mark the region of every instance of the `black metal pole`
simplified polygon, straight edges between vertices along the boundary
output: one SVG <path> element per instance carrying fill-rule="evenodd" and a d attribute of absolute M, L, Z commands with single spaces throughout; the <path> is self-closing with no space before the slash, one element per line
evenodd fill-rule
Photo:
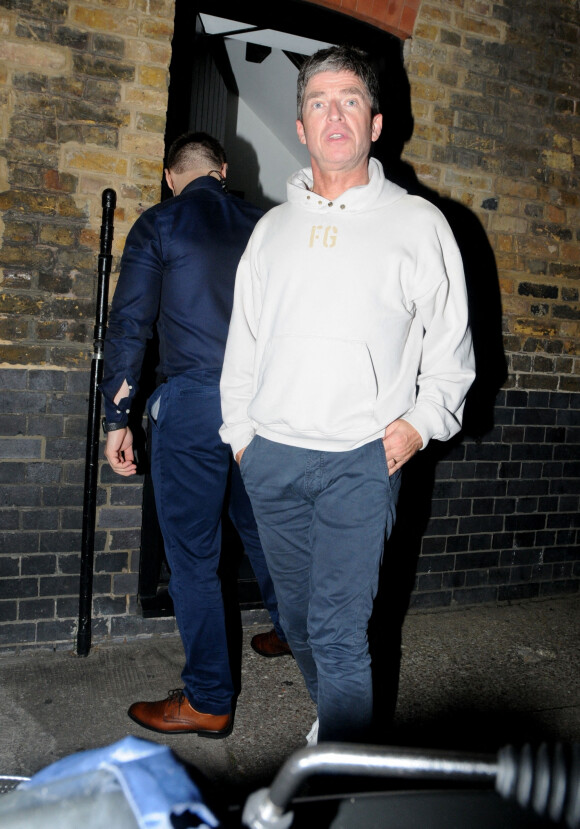
<path fill-rule="evenodd" d="M 111 252 L 116 194 L 113 189 L 106 189 L 102 196 L 102 217 L 100 243 L 100 251 L 98 259 L 98 277 L 96 319 L 94 331 L 94 349 L 91 367 L 89 407 L 87 432 L 81 558 L 79 604 L 79 621 L 77 639 L 77 655 L 88 656 L 91 644 L 91 620 L 96 503 L 98 472 L 100 397 L 98 386 L 102 378 L 104 340 L 106 331 L 109 278 L 112 260 Z"/>

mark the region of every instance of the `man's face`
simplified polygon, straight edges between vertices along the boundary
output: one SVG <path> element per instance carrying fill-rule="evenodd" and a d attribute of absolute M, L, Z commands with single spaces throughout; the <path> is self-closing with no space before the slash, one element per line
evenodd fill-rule
<path fill-rule="evenodd" d="M 378 139 L 382 126 L 382 115 L 378 114 L 371 118 L 371 108 L 364 85 L 354 73 L 347 71 L 332 72 L 326 71 L 314 75 L 309 81 L 305 90 L 302 115 L 302 120 L 296 121 L 299 140 L 308 147 L 313 166 L 323 173 L 334 172 L 350 172 L 367 168 L 367 160 L 371 144 Z"/>

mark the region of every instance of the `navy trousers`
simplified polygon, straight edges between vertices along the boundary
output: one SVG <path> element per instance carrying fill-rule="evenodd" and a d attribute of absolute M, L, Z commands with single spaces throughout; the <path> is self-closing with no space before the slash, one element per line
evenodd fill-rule
<path fill-rule="evenodd" d="M 224 714 L 229 712 L 234 691 L 229 663 L 223 602 L 218 569 L 221 546 L 221 518 L 228 481 L 231 474 L 229 515 L 240 536 L 251 563 L 266 606 L 279 636 L 285 638 L 279 623 L 276 596 L 265 560 L 251 506 L 237 466 L 232 459 L 230 448 L 221 441 L 218 431 L 222 421 L 219 387 L 220 371 L 192 371 L 172 378 L 157 388 L 148 402 L 151 437 L 151 471 L 160 526 L 171 573 L 169 589 L 185 653 L 185 664 L 182 674 L 185 694 L 192 706 L 203 713 Z"/>
<path fill-rule="evenodd" d="M 241 458 L 241 471 L 253 508 L 279 604 L 281 623 L 319 715 L 319 740 L 371 741 L 372 737 L 373 693 L 367 630 L 377 589 L 385 538 L 389 536 L 394 523 L 401 472 L 389 477 L 384 449 L 381 439 L 349 452 L 329 452 L 301 449 L 269 441 L 255 436 Z"/>

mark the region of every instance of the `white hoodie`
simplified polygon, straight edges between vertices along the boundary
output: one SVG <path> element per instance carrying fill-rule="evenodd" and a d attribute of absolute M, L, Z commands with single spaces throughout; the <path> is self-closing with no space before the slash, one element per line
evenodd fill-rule
<path fill-rule="evenodd" d="M 447 440 L 459 430 L 465 397 L 475 375 L 461 255 L 445 218 L 436 207 L 385 179 L 381 163 L 369 160 L 369 184 L 352 188 L 331 202 L 312 192 L 312 171 L 307 168 L 292 176 L 287 183 L 288 201 L 268 212 L 256 225 L 237 271 L 234 303 L 221 382 L 223 425 L 219 433 L 235 454 L 256 435 L 297 447 L 344 452 L 383 436 L 387 425 L 402 417 L 420 433 L 424 448 L 431 438 Z"/>

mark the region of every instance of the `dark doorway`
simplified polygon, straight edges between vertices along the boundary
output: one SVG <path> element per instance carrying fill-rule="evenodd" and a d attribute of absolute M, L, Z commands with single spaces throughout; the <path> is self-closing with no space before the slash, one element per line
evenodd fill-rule
<path fill-rule="evenodd" d="M 406 78 L 403 68 L 401 42 L 393 36 L 345 15 L 301 0 L 287 0 L 266 4 L 258 0 L 241 3 L 228 0 L 176 0 L 166 132 L 166 150 L 178 135 L 191 130 L 205 130 L 219 139 L 225 147 L 230 167 L 228 178 L 230 190 L 266 209 L 284 200 L 286 177 L 309 161 L 295 134 L 295 94 L 298 69 L 305 57 L 326 45 L 346 43 L 363 48 L 373 57 L 381 83 L 386 129 L 378 151 L 387 165 L 389 157 L 397 158 L 412 130 Z M 172 606 L 166 590 L 169 573 L 163 551 L 163 544 L 156 517 L 151 480 L 145 480 L 139 587 L 139 598 L 144 616 L 172 615 Z M 236 571 L 241 610 L 261 607 L 260 593 L 236 532 L 225 515 L 223 525 L 223 556 L 226 567 Z"/>

